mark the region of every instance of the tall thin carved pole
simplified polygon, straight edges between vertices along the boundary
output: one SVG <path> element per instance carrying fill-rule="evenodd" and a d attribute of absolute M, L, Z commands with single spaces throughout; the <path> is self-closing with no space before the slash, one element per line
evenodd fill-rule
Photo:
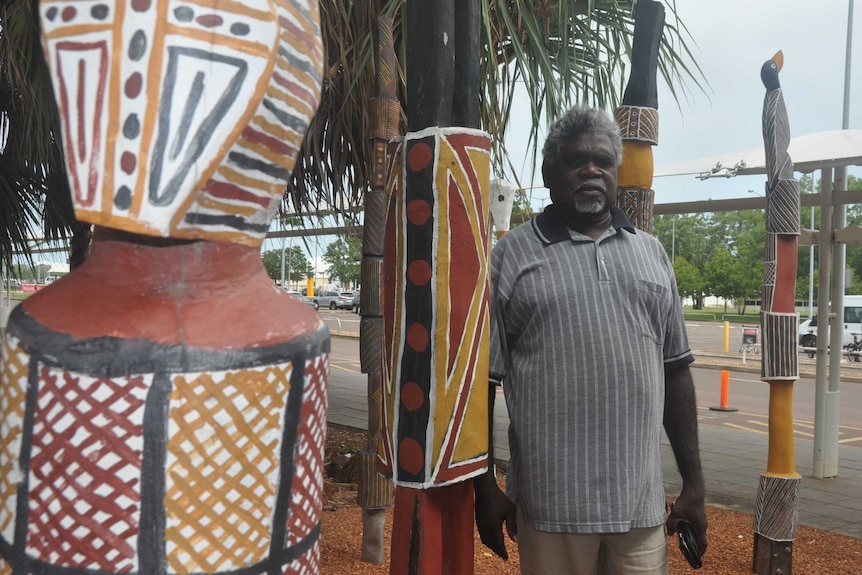
<path fill-rule="evenodd" d="M 479 130 L 479 51 L 480 4 L 475 0 L 426 0 L 406 4 L 406 25 L 410 44 L 406 55 L 408 131 L 395 154 L 386 237 L 384 316 L 388 370 L 384 382 L 385 407 L 382 455 L 396 482 L 395 506 L 390 574 L 467 575 L 473 573 L 473 491 L 471 478 L 486 471 L 488 463 L 487 387 L 488 359 L 490 135 Z"/>
<path fill-rule="evenodd" d="M 770 385 L 769 416 L 769 440 L 767 470 L 760 477 L 754 517 L 755 540 L 753 570 L 760 575 L 790 574 L 792 567 L 792 543 L 795 538 L 798 515 L 798 500 L 801 477 L 796 470 L 792 412 L 793 384 L 799 377 L 796 338 L 799 318 L 795 308 L 795 290 L 798 237 L 800 230 L 800 199 L 798 182 L 793 177 L 793 164 L 787 151 L 790 143 L 790 127 L 778 76 L 783 64 L 783 56 L 780 51 L 763 65 L 760 74 L 766 90 L 762 121 L 767 170 L 766 249 L 761 314 L 761 327 L 763 335 L 763 353 L 761 379 Z"/>
<path fill-rule="evenodd" d="M 367 374 L 368 410 L 368 436 L 367 449 L 360 454 L 361 473 L 359 479 L 358 503 L 363 508 L 363 529 L 362 560 L 381 565 L 385 559 L 384 540 L 384 510 L 392 505 L 392 483 L 377 471 L 377 452 L 380 441 L 383 357 L 383 321 L 381 307 L 381 282 L 384 246 L 383 242 L 386 211 L 386 152 L 388 141 L 398 135 L 401 110 L 397 94 L 397 64 L 392 33 L 392 18 L 381 16 L 378 20 L 378 41 L 376 54 L 377 96 L 371 100 L 373 129 L 371 143 L 373 149 L 372 186 L 365 196 L 365 211 L 363 239 L 360 337 L 360 363 L 362 372 Z"/>
<path fill-rule="evenodd" d="M 620 128 L 624 147 L 623 162 L 618 171 L 617 204 L 637 228 L 648 232 L 652 231 L 654 192 L 652 185 L 654 169 L 652 146 L 657 144 L 658 136 L 657 67 L 658 53 L 664 22 L 664 5 L 654 1 L 641 1 L 637 3 L 632 56 L 632 71 L 625 90 L 622 105 L 615 111 L 615 118 Z"/>

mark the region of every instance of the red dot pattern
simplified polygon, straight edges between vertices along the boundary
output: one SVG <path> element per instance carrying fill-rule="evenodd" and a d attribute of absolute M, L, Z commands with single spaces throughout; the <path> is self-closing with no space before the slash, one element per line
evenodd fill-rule
<path fill-rule="evenodd" d="M 136 165 L 136 156 L 130 152 L 124 152 L 121 157 L 120 164 L 121 169 L 127 174 L 131 174 L 135 171 Z"/>
<path fill-rule="evenodd" d="M 409 411 L 415 411 L 421 407 L 425 402 L 424 392 L 419 385 L 411 381 L 404 385 L 401 390 L 401 401 L 404 407 Z"/>
<path fill-rule="evenodd" d="M 421 260 L 415 260 L 408 265 L 407 276 L 411 283 L 418 286 L 424 285 L 428 283 L 432 276 L 432 270 L 431 266 L 427 261 Z"/>
<path fill-rule="evenodd" d="M 197 23 L 204 27 L 210 28 L 214 28 L 222 25 L 224 21 L 222 17 L 216 14 L 211 14 L 209 15 L 202 15 L 195 19 Z"/>
<path fill-rule="evenodd" d="M 404 438 L 399 444 L 399 463 L 400 467 L 409 473 L 417 475 L 422 471 L 424 464 L 424 455 L 422 447 L 419 442 L 412 438 Z"/>
<path fill-rule="evenodd" d="M 409 202 L 406 208 L 407 216 L 408 221 L 414 225 L 421 226 L 427 222 L 431 215 L 431 207 L 427 201 L 418 199 L 414 199 Z"/>
<path fill-rule="evenodd" d="M 433 158 L 433 149 L 427 144 L 423 142 L 416 142 L 407 153 L 407 163 L 409 168 L 413 171 L 420 171 L 427 167 L 431 162 Z"/>
<path fill-rule="evenodd" d="M 135 72 L 125 81 L 124 91 L 126 96 L 133 99 L 138 97 L 140 94 L 143 82 L 142 76 L 139 72 Z"/>
<path fill-rule="evenodd" d="M 406 339 L 408 346 L 415 351 L 422 352 L 427 348 L 430 338 L 427 328 L 423 325 L 419 323 L 413 323 L 408 329 Z"/>

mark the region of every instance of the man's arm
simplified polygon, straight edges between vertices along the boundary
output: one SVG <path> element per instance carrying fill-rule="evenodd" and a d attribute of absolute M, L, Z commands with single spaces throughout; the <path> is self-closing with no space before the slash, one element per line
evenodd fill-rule
<path fill-rule="evenodd" d="M 705 493 L 699 451 L 695 391 L 689 367 L 685 365 L 665 372 L 665 380 L 664 427 L 672 448 L 683 483 L 682 490 L 674 505 L 667 523 L 669 533 L 675 533 L 678 522 L 687 520 L 692 526 L 702 555 L 707 549 L 707 520 L 704 501 Z"/>
<path fill-rule="evenodd" d="M 488 432 L 489 442 L 488 454 L 489 458 L 488 470 L 483 474 L 474 478 L 475 508 L 476 524 L 482 543 L 503 559 L 508 559 L 508 554 L 506 549 L 502 529 L 505 520 L 509 537 L 515 539 L 516 529 L 515 507 L 505 494 L 501 490 L 497 484 L 495 475 L 493 429 L 495 398 L 498 387 L 496 383 L 492 381 L 489 385 L 488 414 L 489 428 Z"/>

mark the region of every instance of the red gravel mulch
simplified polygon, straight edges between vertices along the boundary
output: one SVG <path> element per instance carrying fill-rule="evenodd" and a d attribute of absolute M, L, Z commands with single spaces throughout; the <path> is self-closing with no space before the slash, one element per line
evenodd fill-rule
<path fill-rule="evenodd" d="M 366 443 L 365 432 L 330 426 L 327 435 L 326 462 L 332 478 L 327 478 L 324 493 L 324 509 L 321 542 L 321 558 L 320 575 L 389 575 L 388 552 L 385 565 L 375 565 L 361 561 L 362 513 L 356 502 L 355 472 L 352 468 L 352 455 Z M 697 573 L 701 575 L 747 575 L 751 573 L 753 550 L 752 516 L 718 507 L 708 506 L 710 547 L 704 558 L 704 567 L 696 571 L 691 569 L 670 539 L 670 574 Z M 862 575 L 862 540 L 800 526 L 793 546 L 793 575 Z M 475 575 L 519 575 L 519 567 L 517 545 L 507 539 L 510 561 L 503 561 L 482 546 L 476 532 L 475 537 Z M 388 550 L 392 512 L 387 510 L 386 537 Z"/>

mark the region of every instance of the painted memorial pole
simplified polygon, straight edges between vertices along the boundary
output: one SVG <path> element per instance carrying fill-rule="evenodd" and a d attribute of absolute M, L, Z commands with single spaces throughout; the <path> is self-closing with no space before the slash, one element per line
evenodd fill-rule
<path fill-rule="evenodd" d="M 394 152 L 385 242 L 384 275 L 384 313 L 387 371 L 384 377 L 382 464 L 392 474 L 396 487 L 390 574 L 433 575 L 473 574 L 473 488 L 470 479 L 485 472 L 488 464 L 488 401 L 489 211 L 490 136 L 479 130 L 479 42 L 480 5 L 478 1 L 431 0 L 406 3 L 406 25 L 410 40 L 407 56 L 408 131 Z"/>
<path fill-rule="evenodd" d="M 657 145 L 658 134 L 657 69 L 659 47 L 664 23 L 664 5 L 654 1 L 639 1 L 636 6 L 635 23 L 632 51 L 632 71 L 624 93 L 622 104 L 615 112 L 615 118 L 620 128 L 623 144 L 623 162 L 618 169 L 617 205 L 637 228 L 648 232 L 652 231 L 654 192 L 652 188 L 654 166 L 652 146 Z"/>
<path fill-rule="evenodd" d="M 754 518 L 754 548 L 753 571 L 761 575 L 790 574 L 792 567 L 792 544 L 796 534 L 801 477 L 796 471 L 792 416 L 793 385 L 799 376 L 796 337 L 799 318 L 795 308 L 795 290 L 798 236 L 800 232 L 800 199 L 798 183 L 793 177 L 793 164 L 787 151 L 790 141 L 790 127 L 778 76 L 783 64 L 783 56 L 780 51 L 761 68 L 761 78 L 766 89 L 762 121 L 768 181 L 766 195 L 766 245 L 761 315 L 761 328 L 763 335 L 763 353 L 761 377 L 770 386 L 768 457 L 766 472 L 760 475 Z"/>
<path fill-rule="evenodd" d="M 18 306 L 11 317 L 0 370 L 0 575 L 138 572 L 143 575 L 179 573 L 314 574 L 318 572 L 329 337 L 317 314 L 271 284 L 260 262 L 260 245 L 278 208 L 300 144 L 320 97 L 322 51 L 317 0 L 252 0 L 209 3 L 139 0 L 44 0 L 39 8 L 43 42 L 60 110 L 67 164 L 77 219 L 97 225 L 90 256 L 82 266 Z"/>
<path fill-rule="evenodd" d="M 391 17 L 379 17 L 378 22 L 378 40 L 376 54 L 376 97 L 371 100 L 372 120 L 374 128 L 371 143 L 373 151 L 372 182 L 371 188 L 365 195 L 365 210 L 363 234 L 363 251 L 361 267 L 362 289 L 360 296 L 360 359 L 361 371 L 367 374 L 368 416 L 368 440 L 366 448 L 360 454 L 360 467 L 358 503 L 363 508 L 363 529 L 362 560 L 381 565 L 385 561 L 384 536 L 385 509 L 391 507 L 393 493 L 392 482 L 378 473 L 377 452 L 380 444 L 383 370 L 383 320 L 381 306 L 382 273 L 384 249 L 383 241 L 386 215 L 386 184 L 387 148 L 389 140 L 398 136 L 401 117 L 401 109 L 397 91 L 397 78 L 398 70 L 394 47 Z"/>

